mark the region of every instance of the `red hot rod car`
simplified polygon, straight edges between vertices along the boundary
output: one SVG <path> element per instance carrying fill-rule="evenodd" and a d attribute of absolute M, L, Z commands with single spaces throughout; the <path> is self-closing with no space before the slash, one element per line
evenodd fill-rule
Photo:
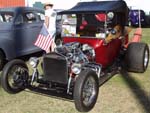
<path fill-rule="evenodd" d="M 61 38 L 56 36 L 56 43 L 59 44 L 55 49 L 55 51 L 47 54 L 42 57 L 42 63 L 41 63 L 43 75 L 40 75 L 37 67 L 39 63 L 39 58 L 32 57 L 29 61 L 29 63 L 33 68 L 33 73 L 30 77 L 29 72 L 27 65 L 23 61 L 19 60 L 13 60 L 6 64 L 3 70 L 1 79 L 2 87 L 9 93 L 17 93 L 25 89 L 44 94 L 51 96 L 66 98 L 72 100 L 74 100 L 77 111 L 85 112 L 90 111 L 94 106 L 96 102 L 98 96 L 99 90 L 99 86 L 120 70 L 124 68 L 129 71 L 143 73 L 146 69 L 148 65 L 149 59 L 149 49 L 147 44 L 140 42 L 141 35 L 136 33 L 134 37 L 131 42 L 129 42 L 128 35 L 129 29 L 126 27 L 128 14 L 128 7 L 124 1 L 118 0 L 120 1 L 109 1 L 87 2 L 81 2 L 72 8 L 71 9 L 60 12 L 61 17 L 62 21 L 62 29 Z M 59 45 L 60 39 L 63 43 Z M 138 29 L 140 34 L 140 28 Z"/>

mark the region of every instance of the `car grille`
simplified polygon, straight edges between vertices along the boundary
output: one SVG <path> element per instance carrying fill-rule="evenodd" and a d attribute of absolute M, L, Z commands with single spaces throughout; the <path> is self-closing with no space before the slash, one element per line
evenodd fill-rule
<path fill-rule="evenodd" d="M 56 53 L 50 53 L 46 55 L 45 55 L 43 59 L 43 63 L 44 79 L 47 81 L 54 82 L 58 83 L 67 84 L 68 80 L 68 74 L 67 63 L 66 59 L 63 55 Z"/>

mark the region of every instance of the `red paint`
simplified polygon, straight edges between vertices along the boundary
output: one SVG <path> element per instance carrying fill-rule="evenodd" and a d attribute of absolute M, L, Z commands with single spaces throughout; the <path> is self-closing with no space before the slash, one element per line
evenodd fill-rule
<path fill-rule="evenodd" d="M 126 47 L 127 48 L 130 43 L 135 42 L 140 42 L 142 37 L 142 28 L 137 28 L 135 31 L 134 35 L 131 40 L 130 42 L 128 39 L 128 34 L 126 37 L 125 43 L 126 42 L 124 47 Z"/>
<path fill-rule="evenodd" d="M 80 30 L 83 30 L 84 28 L 84 26 L 82 24 L 80 27 Z"/>
<path fill-rule="evenodd" d="M 83 26 L 86 26 L 88 24 L 86 20 L 85 19 L 82 23 Z"/>
<path fill-rule="evenodd" d="M 105 13 L 99 13 L 101 14 L 96 14 L 95 16 L 97 20 L 101 22 L 105 22 L 106 21 L 106 17 L 107 17 Z"/>
<path fill-rule="evenodd" d="M 137 28 L 135 32 L 131 42 L 140 42 L 140 41 L 142 37 L 142 29 L 141 28 Z"/>
<path fill-rule="evenodd" d="M 7 7 L 12 7 L 21 6 L 25 6 L 25 0 L 0 0 L 0 8 Z"/>
<path fill-rule="evenodd" d="M 116 39 L 112 40 L 109 44 L 105 45 L 104 42 L 104 40 L 103 39 L 93 38 L 88 38 L 72 37 L 64 37 L 63 39 L 64 43 L 73 42 L 79 42 L 83 44 L 87 43 L 88 44 L 94 48 L 96 53 L 96 62 L 100 64 L 102 64 L 103 68 L 104 68 L 112 63 L 118 55 L 120 50 L 121 45 L 121 41 L 120 39 Z"/>

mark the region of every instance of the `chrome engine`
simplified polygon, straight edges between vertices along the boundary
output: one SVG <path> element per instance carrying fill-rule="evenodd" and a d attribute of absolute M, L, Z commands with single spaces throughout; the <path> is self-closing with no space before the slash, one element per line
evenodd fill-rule
<path fill-rule="evenodd" d="M 90 61 L 94 61 L 95 57 L 95 52 L 93 48 L 87 44 L 81 44 L 78 42 L 73 42 L 65 44 L 60 47 L 58 47 L 56 48 L 56 52 L 63 54 L 65 57 L 66 55 L 66 57 L 69 62 L 69 63 L 73 64 L 71 63 L 78 63 L 82 64 L 85 63 L 89 63 Z"/>

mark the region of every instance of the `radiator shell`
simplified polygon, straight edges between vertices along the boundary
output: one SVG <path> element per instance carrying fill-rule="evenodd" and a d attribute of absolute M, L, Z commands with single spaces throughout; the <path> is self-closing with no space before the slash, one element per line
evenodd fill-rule
<path fill-rule="evenodd" d="M 50 53 L 46 55 L 43 58 L 43 66 L 44 78 L 46 81 L 59 83 L 62 84 L 67 84 L 68 82 L 68 70 L 66 57 L 60 54 L 56 53 Z"/>

